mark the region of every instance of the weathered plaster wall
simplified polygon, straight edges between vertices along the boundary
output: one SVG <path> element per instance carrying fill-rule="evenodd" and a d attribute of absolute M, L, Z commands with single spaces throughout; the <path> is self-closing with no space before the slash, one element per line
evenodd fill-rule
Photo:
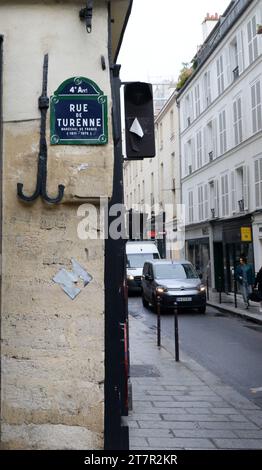
<path fill-rule="evenodd" d="M 106 1 L 95 2 L 92 34 L 87 34 L 84 24 L 79 21 L 79 10 L 83 3 L 78 1 L 12 2 L 0 1 L 0 34 L 4 35 L 3 52 L 3 251 L 2 306 L 2 447 L 14 449 L 103 449 L 104 387 L 104 242 L 99 240 L 80 241 L 77 235 L 77 210 L 80 204 L 103 195 L 110 196 L 112 187 L 113 147 L 111 133 L 110 110 L 111 102 L 107 52 L 108 32 Z M 58 184 L 65 184 L 65 197 L 59 205 L 49 206 L 40 199 L 31 204 L 20 202 L 16 195 L 17 182 L 24 183 L 24 192 L 31 195 L 35 188 L 39 142 L 40 114 L 38 108 L 38 98 L 41 94 L 43 56 L 49 53 L 48 96 L 52 94 L 65 79 L 75 76 L 84 76 L 96 82 L 108 97 L 109 107 L 109 143 L 105 146 L 49 146 L 49 111 L 47 127 L 48 155 L 48 192 L 50 196 L 56 196 Z M 63 267 L 70 270 L 72 256 L 94 277 L 73 302 L 51 278 Z M 101 54 L 106 56 L 107 69 L 103 72 L 100 61 Z"/>

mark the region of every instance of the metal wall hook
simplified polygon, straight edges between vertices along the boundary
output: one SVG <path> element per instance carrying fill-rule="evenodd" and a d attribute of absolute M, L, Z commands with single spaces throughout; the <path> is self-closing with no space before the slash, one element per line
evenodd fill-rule
<path fill-rule="evenodd" d="M 92 25 L 93 7 L 93 0 L 87 0 L 87 2 L 86 7 L 80 10 L 79 15 L 79 16 L 81 20 L 85 20 L 86 25 L 86 29 L 88 33 L 91 33 L 92 29 Z"/>
<path fill-rule="evenodd" d="M 49 203 L 57 203 L 61 201 L 63 197 L 64 193 L 64 186 L 59 184 L 58 189 L 58 195 L 54 198 L 50 198 L 47 194 L 46 190 L 47 172 L 47 154 L 46 131 L 46 119 L 47 111 L 49 107 L 49 99 L 47 95 L 47 88 L 48 66 L 48 54 L 44 55 L 43 71 L 42 94 L 39 98 L 38 104 L 41 114 L 40 135 L 39 150 L 38 163 L 37 180 L 35 192 L 30 196 L 25 195 L 23 192 L 23 184 L 18 182 L 17 187 L 17 194 L 20 199 L 26 202 L 30 202 L 34 201 L 37 197 L 41 195 L 42 199 Z"/>

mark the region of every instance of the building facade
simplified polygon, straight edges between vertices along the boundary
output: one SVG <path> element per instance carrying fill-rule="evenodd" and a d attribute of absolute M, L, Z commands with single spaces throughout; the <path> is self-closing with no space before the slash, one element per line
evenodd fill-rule
<path fill-rule="evenodd" d="M 195 71 L 177 96 L 180 120 L 182 202 L 186 208 L 186 255 L 209 280 L 214 288 L 233 291 L 234 270 L 241 253 L 245 253 L 257 272 L 262 264 L 262 195 L 261 190 L 262 172 L 262 37 L 257 26 L 262 23 L 262 0 L 239 0 L 231 2 L 201 47 L 194 59 Z"/>
<path fill-rule="evenodd" d="M 1 307 L 2 353 L 1 392 L 1 440 L 3 449 L 100 449 L 104 448 L 105 423 L 105 239 L 79 237 L 79 224 L 85 215 L 85 206 L 79 211 L 79 205 L 92 203 L 100 215 L 100 197 L 110 200 L 113 190 L 114 147 L 111 114 L 113 103 L 111 70 L 115 62 L 132 3 L 126 0 L 84 2 L 79 0 L 49 1 L 0 1 L 0 93 L 1 200 L 2 213 L 1 222 L 2 250 Z M 100 145 L 84 142 L 57 145 L 57 138 L 51 136 L 48 100 L 60 86 L 73 80 L 72 87 L 65 93 L 84 93 L 82 76 L 87 79 L 91 90 L 100 90 L 102 97 L 95 109 L 107 100 L 108 108 L 103 117 L 105 131 Z M 27 197 L 34 196 L 29 200 L 21 199 L 21 192 Z M 48 153 L 47 168 L 42 162 Z M 73 140 L 74 129 L 68 131 Z M 55 107 L 60 98 L 52 102 Z M 71 126 L 78 125 L 77 119 Z M 82 11 L 85 5 L 90 9 Z M 102 123 L 98 118 L 97 125 Z"/>

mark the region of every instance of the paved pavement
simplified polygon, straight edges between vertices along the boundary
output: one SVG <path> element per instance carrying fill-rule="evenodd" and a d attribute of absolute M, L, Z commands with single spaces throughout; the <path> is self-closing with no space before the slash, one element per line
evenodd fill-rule
<path fill-rule="evenodd" d="M 235 305 L 234 293 L 227 294 L 223 292 L 221 295 L 221 304 L 220 302 L 219 293 L 210 291 L 209 290 L 209 296 L 208 305 L 215 307 L 222 311 L 226 311 L 229 313 L 240 316 L 244 318 L 259 324 L 262 324 L 262 312 L 260 312 L 260 303 L 252 302 L 251 301 L 248 311 L 245 306 L 241 295 L 237 295 L 237 309 Z"/>
<path fill-rule="evenodd" d="M 156 344 L 156 333 L 143 323 L 143 319 L 130 316 L 130 348 L 131 378 L 133 393 L 133 409 L 127 418 L 129 429 L 131 450 L 142 450 L 217 449 L 262 449 L 262 410 L 184 353 L 180 351 L 180 361 L 175 363 L 174 354 L 174 343 L 165 336 L 164 347 L 158 348 Z"/>

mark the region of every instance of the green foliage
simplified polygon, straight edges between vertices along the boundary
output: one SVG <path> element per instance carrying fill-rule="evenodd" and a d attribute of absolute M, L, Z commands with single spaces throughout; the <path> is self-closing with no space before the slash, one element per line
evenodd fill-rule
<path fill-rule="evenodd" d="M 178 79 L 178 81 L 176 85 L 176 89 L 179 90 L 183 87 L 186 82 L 190 77 L 192 74 L 194 70 L 194 68 L 187 63 L 182 63 L 183 67 L 180 72 Z"/>

